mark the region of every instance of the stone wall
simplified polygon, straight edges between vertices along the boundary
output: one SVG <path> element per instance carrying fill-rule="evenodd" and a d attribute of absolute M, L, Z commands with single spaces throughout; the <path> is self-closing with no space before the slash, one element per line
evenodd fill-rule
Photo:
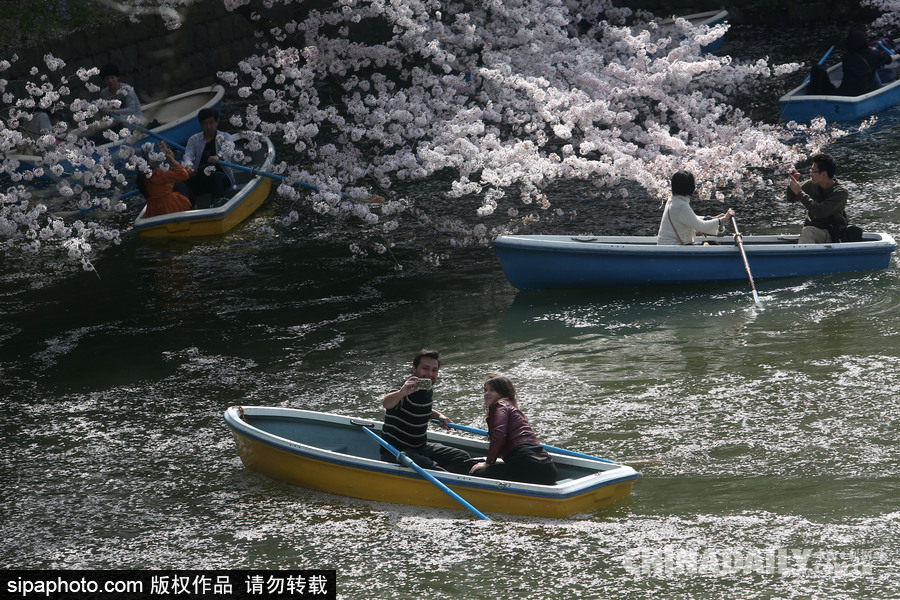
<path fill-rule="evenodd" d="M 861 8 L 859 0 L 613 0 L 615 5 L 647 10 L 657 15 L 685 15 L 724 8 L 729 11 L 729 22 L 734 25 L 750 24 L 755 25 L 774 25 L 783 26 L 795 23 L 800 27 L 816 22 L 841 23 L 849 21 L 856 22 L 871 22 L 878 15 L 873 10 Z"/>
<path fill-rule="evenodd" d="M 51 54 L 66 61 L 65 73 L 72 74 L 80 67 L 98 67 L 109 62 L 116 64 L 122 73 L 121 80 L 135 86 L 143 103 L 195 88 L 215 83 L 217 71 L 234 69 L 237 61 L 257 52 L 256 45 L 265 39 L 257 37 L 257 32 L 267 31 L 272 24 L 281 24 L 291 19 L 302 20 L 310 9 L 332 4 L 332 0 L 307 0 L 302 4 L 265 10 L 259 1 L 234 12 L 225 11 L 221 0 L 199 0 L 187 11 L 181 29 L 168 30 L 160 16 L 145 17 L 137 24 L 124 17 L 118 23 L 94 26 L 26 48 L 8 48 L 0 51 L 0 59 L 19 56 L 12 69 L 0 73 L 0 77 L 9 81 L 9 90 L 21 97 L 26 80 L 35 80 L 27 71 L 34 65 L 43 65 L 43 55 Z M 636 9 L 646 9 L 658 15 L 682 15 L 722 8 L 729 9 L 731 24 L 787 24 L 795 22 L 800 26 L 819 21 L 842 22 L 850 21 L 869 22 L 875 15 L 860 9 L 858 1 L 842 0 L 617 0 L 621 4 Z M 74 94 L 88 96 L 87 92 L 74 81 L 71 86 Z"/>
<path fill-rule="evenodd" d="M 139 23 L 133 23 L 124 17 L 116 23 L 92 26 L 27 47 L 7 48 L 0 51 L 0 58 L 10 60 L 14 54 L 19 57 L 10 69 L 0 73 L 0 77 L 8 81 L 10 91 L 21 97 L 26 80 L 37 81 L 28 71 L 35 65 L 47 73 L 43 57 L 48 54 L 66 61 L 65 74 L 72 75 L 81 67 L 98 67 L 111 62 L 119 67 L 122 81 L 134 85 L 143 103 L 217 82 L 216 73 L 223 70 L 233 70 L 238 61 L 257 52 L 256 47 L 260 40 L 256 35 L 258 25 L 252 21 L 249 11 L 227 12 L 220 0 L 204 0 L 193 5 L 185 14 L 181 28 L 169 30 L 158 15 L 143 17 Z M 90 96 L 79 81 L 70 78 L 71 93 L 81 96 Z M 275 15 L 268 14 L 264 20 L 274 17 L 285 20 L 286 14 Z M 55 83 L 59 79 L 51 75 L 50 82 Z M 93 83 L 100 84 L 99 77 Z"/>

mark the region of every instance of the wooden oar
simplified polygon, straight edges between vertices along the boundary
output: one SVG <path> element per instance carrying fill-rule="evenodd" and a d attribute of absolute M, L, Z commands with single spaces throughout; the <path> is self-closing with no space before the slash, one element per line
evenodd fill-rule
<path fill-rule="evenodd" d="M 78 215 L 92 211 L 100 208 L 101 204 L 96 204 L 89 207 L 84 208 L 72 211 L 62 211 L 53 213 L 53 216 L 64 218 Z M 140 194 L 140 190 L 132 190 L 110 199 L 110 203 L 111 203 Z"/>
<path fill-rule="evenodd" d="M 587 459 L 610 464 L 620 464 L 609 460 L 565 449 L 543 444 L 544 449 L 558 454 Z M 486 436 L 490 433 L 484 430 L 448 422 L 447 427 L 474 434 Z M 434 420 L 435 423 L 441 423 L 437 420 Z"/>
<path fill-rule="evenodd" d="M 732 217 L 732 223 L 735 231 L 734 238 L 737 245 L 740 251 L 744 266 L 750 285 L 755 303 L 759 305 L 760 303 L 746 254 L 745 250 L 743 246 L 742 237 L 740 233 L 735 219 Z"/>
<path fill-rule="evenodd" d="M 254 175 L 262 176 L 315 191 L 319 191 L 318 187 L 303 181 L 291 181 L 287 178 L 283 176 L 266 172 L 258 169 L 225 161 L 221 159 L 216 163 L 227 167 L 252 173 Z M 129 127 L 164 142 L 171 147 L 186 151 L 185 147 L 167 139 L 152 131 L 140 125 L 134 124 L 116 115 L 111 115 L 125 124 Z M 384 197 L 373 195 L 365 199 L 366 202 L 375 203 L 384 203 Z"/>
<path fill-rule="evenodd" d="M 403 452 L 399 451 L 390 444 L 368 428 L 374 426 L 374 423 L 360 421 L 353 419 L 350 424 L 360 425 L 365 432 L 398 459 L 401 465 L 412 468 L 422 477 L 431 483 L 481 520 L 490 520 L 490 519 L 444 484 L 438 480 L 417 464 Z"/>

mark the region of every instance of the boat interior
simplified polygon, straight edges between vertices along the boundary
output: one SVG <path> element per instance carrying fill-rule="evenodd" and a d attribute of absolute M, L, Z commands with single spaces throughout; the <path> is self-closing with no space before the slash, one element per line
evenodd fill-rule
<path fill-rule="evenodd" d="M 276 416 L 244 415 L 245 420 L 253 426 L 269 433 L 288 440 L 313 447 L 354 457 L 381 461 L 380 445 L 362 431 L 362 426 L 348 424 L 317 421 L 311 422 Z M 555 457 L 558 473 L 557 484 L 587 476 L 605 469 L 589 468 L 568 464 L 564 457 Z M 442 439 L 441 443 L 463 449 L 473 457 L 485 456 L 487 449 L 487 442 L 455 436 L 452 443 Z M 607 465 L 612 469 L 618 465 L 597 462 L 598 466 Z"/>
<path fill-rule="evenodd" d="M 245 162 L 249 165 L 257 166 L 263 164 L 266 158 L 267 149 L 265 145 L 256 150 L 250 150 L 246 140 L 237 137 L 236 142 L 237 146 L 244 154 L 247 159 L 235 164 L 241 164 Z M 237 185 L 228 192 L 228 199 L 234 198 L 249 183 L 257 176 L 252 171 L 232 168 L 236 184 Z M 191 200 L 194 205 L 200 207 L 215 207 L 220 206 L 225 203 L 219 199 L 213 199 L 210 193 L 204 193 L 197 195 L 191 195 Z M 183 194 L 185 190 L 180 190 Z"/>
<path fill-rule="evenodd" d="M 656 236 L 632 236 L 614 237 L 592 236 L 571 236 L 571 240 L 576 242 L 601 244 L 608 243 L 626 245 L 656 245 Z M 782 234 L 776 235 L 742 236 L 742 240 L 745 245 L 788 245 L 797 244 L 799 240 L 799 234 Z M 737 243 L 733 235 L 725 235 L 721 236 L 703 236 L 698 238 L 693 246 L 704 245 L 733 246 Z M 876 242 L 884 239 L 880 233 L 863 233 L 861 242 Z"/>

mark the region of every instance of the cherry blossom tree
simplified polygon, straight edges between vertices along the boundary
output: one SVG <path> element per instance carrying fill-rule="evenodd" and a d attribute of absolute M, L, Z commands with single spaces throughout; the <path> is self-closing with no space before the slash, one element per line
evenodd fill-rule
<path fill-rule="evenodd" d="M 900 1 L 896 0 L 861 0 L 861 5 L 873 8 L 881 12 L 881 16 L 872 23 L 872 27 L 877 29 L 888 28 L 895 28 L 900 27 Z"/>
<path fill-rule="evenodd" d="M 724 35 L 729 26 L 694 26 L 681 18 L 663 24 L 650 15 L 614 7 L 609 0 L 335 0 L 327 10 L 305 10 L 303 19 L 265 26 L 265 9 L 294 0 L 223 0 L 227 9 L 247 11 L 264 33 L 257 53 L 217 76 L 233 95 L 247 99 L 246 108 L 231 117 L 230 127 L 263 133 L 304 160 L 280 163 L 272 170 L 288 178 L 276 192 L 296 200 L 297 209 L 270 225 L 274 228 L 292 223 L 307 209 L 339 219 L 358 218 L 362 233 L 352 248 L 356 253 L 385 252 L 404 219 L 416 219 L 438 230 L 451 244 L 486 244 L 493 236 L 566 210 L 546 190 L 556 181 L 585 180 L 612 195 L 639 188 L 652 208 L 667 194 L 671 172 L 686 168 L 696 174 L 702 198 L 740 197 L 762 184 L 777 166 L 795 163 L 845 133 L 818 120 L 810 124 L 758 123 L 730 104 L 734 96 L 760 82 L 798 71 L 800 64 L 770 65 L 765 57 L 750 61 L 704 53 L 702 47 Z M 136 170 L 148 168 L 139 153 L 128 151 L 116 160 L 70 130 L 104 120 L 109 140 L 132 134 L 130 128 L 102 116 L 102 105 L 74 98 L 73 85 L 93 92 L 90 69 L 66 76 L 63 62 L 49 55 L 33 72 L 26 94 L 16 97 L 0 78 L 0 93 L 11 110 L 0 118 L 0 149 L 6 156 L 0 170 L 12 183 L 0 191 L 0 243 L 6 251 L 36 252 L 62 246 L 89 269 L 94 241 L 119 242 L 120 230 L 91 221 L 92 210 L 67 219 L 56 216 L 33 193 L 36 178 L 59 177 L 53 189 L 80 209 L 110 205 L 110 190 L 123 188 Z M 463 203 L 470 218 L 454 221 L 432 219 L 426 201 L 392 194 L 399 182 L 439 178 L 447 183 L 441 202 Z M 52 133 L 28 140 L 21 128 L 36 112 L 62 106 L 74 116 L 74 122 L 57 123 Z M 160 11 L 171 28 L 178 28 L 187 0 L 160 2 L 131 0 L 129 13 L 137 20 L 150 9 Z M 8 156 L 27 143 L 44 156 L 43 165 L 27 169 Z M 60 177 L 63 160 L 81 168 L 70 177 Z M 290 185 L 291 180 L 316 183 L 317 192 Z M 388 198 L 382 205 L 367 203 L 374 191 Z M 896 2 L 868 0 L 892 11 Z M 112 201 L 112 209 L 124 210 L 124 203 Z"/>

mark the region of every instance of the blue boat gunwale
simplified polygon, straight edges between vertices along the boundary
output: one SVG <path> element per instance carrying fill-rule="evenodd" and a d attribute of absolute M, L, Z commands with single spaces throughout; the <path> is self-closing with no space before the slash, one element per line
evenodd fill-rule
<path fill-rule="evenodd" d="M 492 242 L 509 283 L 522 290 L 553 289 L 591 289 L 729 283 L 746 280 L 747 275 L 742 263 L 740 249 L 731 238 L 709 238 L 710 245 L 658 245 L 656 236 L 499 235 Z M 755 279 L 762 280 L 880 270 L 888 267 L 897 244 L 891 235 L 883 232 L 865 233 L 863 241 L 820 244 L 797 244 L 797 236 L 781 235 L 743 236 L 743 247 Z"/>
<path fill-rule="evenodd" d="M 492 246 L 524 251 L 615 255 L 619 254 L 638 257 L 646 255 L 658 256 L 727 255 L 738 253 L 739 249 L 732 238 L 709 238 L 710 245 L 658 245 L 656 236 L 583 236 L 499 235 L 492 242 Z M 887 233 L 873 232 L 864 234 L 864 241 L 817 244 L 796 244 L 797 236 L 778 235 L 742 236 L 744 248 L 748 255 L 781 255 L 822 254 L 837 251 L 843 254 L 871 254 L 875 248 L 886 252 L 896 250 L 897 242 Z"/>
<path fill-rule="evenodd" d="M 419 475 L 412 470 L 401 465 L 364 457 L 341 453 L 288 439 L 258 428 L 240 418 L 240 410 L 256 412 L 257 416 L 282 417 L 288 420 L 304 417 L 348 428 L 352 426 L 349 422 L 351 417 L 298 409 L 252 406 L 232 406 L 225 411 L 223 415 L 227 425 L 235 432 L 275 449 L 306 458 L 370 472 L 420 479 Z M 586 494 L 601 488 L 638 479 L 640 474 L 630 467 L 616 463 L 603 463 L 582 458 L 559 455 L 551 452 L 555 461 L 589 469 L 593 472 L 577 479 L 568 479 L 551 486 L 507 481 L 436 471 L 428 471 L 445 485 L 457 487 L 499 492 L 506 494 L 555 500 L 565 500 Z M 461 442 L 466 446 L 483 446 L 486 452 L 487 443 L 455 435 L 429 431 L 429 439 L 442 443 Z M 380 431 L 383 423 L 366 419 L 359 420 L 371 425 L 373 430 Z M 609 475 L 620 470 L 625 471 L 620 475 Z"/>
<path fill-rule="evenodd" d="M 800 92 L 808 87 L 809 81 L 805 82 L 783 95 L 779 100 L 780 103 L 800 103 L 809 100 L 815 100 L 845 104 L 858 104 L 866 101 L 874 97 L 885 95 L 889 92 L 895 91 L 900 85 L 900 77 L 898 79 L 864 94 L 857 96 L 850 96 L 819 94 L 805 94 Z M 842 72 L 841 64 L 838 64 L 828 69 L 829 78 L 836 71 Z"/>
<path fill-rule="evenodd" d="M 790 113 L 788 120 L 798 120 L 807 121 L 817 116 L 821 116 L 833 120 L 848 120 L 861 119 L 886 109 L 900 101 L 900 77 L 896 80 L 859 96 L 847 96 L 823 94 L 806 94 L 805 91 L 809 84 L 809 78 L 805 79 L 801 84 L 779 97 L 780 112 L 784 120 L 786 113 Z M 827 69 L 828 78 L 838 86 L 843 77 L 842 62 L 838 63 Z M 833 108 L 827 114 L 821 114 L 818 107 L 826 105 Z M 891 98 L 889 103 L 875 101 Z M 840 112 L 842 107 L 848 110 Z M 872 107 L 864 107 L 869 103 Z"/>

